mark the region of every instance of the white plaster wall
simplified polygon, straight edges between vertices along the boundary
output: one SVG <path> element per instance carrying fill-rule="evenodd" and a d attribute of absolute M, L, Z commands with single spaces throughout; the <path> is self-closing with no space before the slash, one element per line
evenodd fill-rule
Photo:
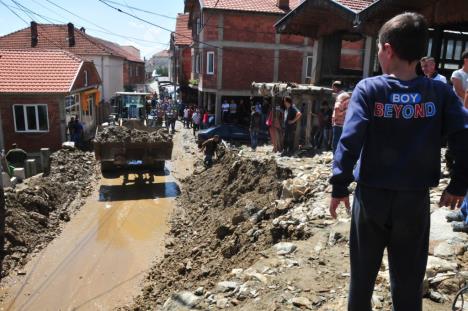
<path fill-rule="evenodd" d="M 110 98 L 114 96 L 117 91 L 123 91 L 123 68 L 124 60 L 121 58 L 110 56 L 89 56 L 88 58 L 93 61 L 99 74 L 101 78 L 102 82 L 101 90 L 102 98 L 106 101 L 110 100 Z"/>

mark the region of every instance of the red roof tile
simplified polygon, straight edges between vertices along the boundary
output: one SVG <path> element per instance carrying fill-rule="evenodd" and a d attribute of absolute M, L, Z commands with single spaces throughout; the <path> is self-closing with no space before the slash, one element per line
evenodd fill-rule
<path fill-rule="evenodd" d="M 191 45 L 192 43 L 192 33 L 191 28 L 190 30 L 188 26 L 189 18 L 189 14 L 179 14 L 177 18 L 176 24 L 175 43 L 177 45 Z"/>
<path fill-rule="evenodd" d="M 250 11 L 258 12 L 277 13 L 286 13 L 287 11 L 278 8 L 276 4 L 277 4 L 277 0 L 207 0 L 201 0 L 204 8 L 215 9 L 227 10 Z M 354 11 L 360 11 L 367 7 L 371 4 L 377 0 L 330 0 L 340 4 Z M 290 9 L 293 10 L 303 1 L 299 0 L 290 0 Z"/>
<path fill-rule="evenodd" d="M 278 0 L 214 0 L 200 0 L 204 8 L 214 9 L 243 11 L 274 13 L 283 14 L 289 11 L 282 10 L 276 5 Z M 292 10 L 300 4 L 300 0 L 290 0 L 290 9 Z"/>
<path fill-rule="evenodd" d="M 341 4 L 347 7 L 356 12 L 358 12 L 366 8 L 376 1 L 377 0 L 336 0 L 336 2 Z"/>
<path fill-rule="evenodd" d="M 18 50 L 8 49 L 0 49 L 0 93 L 68 93 L 83 62 L 83 60 L 72 54 L 66 51 L 61 50 L 25 49 Z"/>
<path fill-rule="evenodd" d="M 67 50 L 76 55 L 84 57 L 91 55 L 112 55 L 134 61 L 142 62 L 142 60 L 121 48 L 118 44 L 94 37 L 82 32 L 74 27 L 75 41 L 75 46 L 71 47 L 68 46 L 68 30 L 67 25 L 43 24 L 37 24 L 38 38 L 38 45 L 34 48 L 51 49 L 59 48 Z M 6 35 L 0 38 L 0 48 L 15 49 L 24 49 L 31 48 L 31 36 L 30 27 Z"/>

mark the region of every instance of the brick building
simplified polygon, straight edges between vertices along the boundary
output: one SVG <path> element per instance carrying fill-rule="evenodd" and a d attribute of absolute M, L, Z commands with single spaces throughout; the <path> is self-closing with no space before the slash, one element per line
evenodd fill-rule
<path fill-rule="evenodd" d="M 307 83 L 313 68 L 315 51 L 316 47 L 313 40 L 301 36 L 289 35 L 280 35 L 275 32 L 274 24 L 282 17 L 299 4 L 300 0 L 253 0 L 249 1 L 209 0 L 202 1 L 196 0 L 185 0 L 185 10 L 189 15 L 188 25 L 192 32 L 192 69 L 191 80 L 196 81 L 199 96 L 198 103 L 217 115 L 216 119 L 219 124 L 221 117 L 221 103 L 225 100 L 235 100 L 239 103 L 243 101 L 244 105 L 248 106 L 248 100 L 251 95 L 251 83 L 255 81 L 266 82 L 284 81 L 302 83 Z M 249 111 L 247 107 L 243 109 Z"/>
<path fill-rule="evenodd" d="M 14 143 L 29 152 L 37 152 L 41 148 L 46 147 L 57 150 L 66 139 L 66 124 L 71 116 L 79 117 L 87 132 L 92 132 L 95 126 L 97 107 L 100 97 L 99 86 L 101 82 L 99 75 L 93 63 L 82 59 L 66 51 L 58 50 L 31 49 L 27 50 L 0 49 L 0 149 L 7 149 Z"/>
<path fill-rule="evenodd" d="M 87 34 L 84 28 L 78 29 L 74 27 L 72 23 L 66 25 L 46 24 L 39 24 L 35 22 L 31 22 L 31 26 L 0 37 L 0 48 L 7 49 L 64 49 L 84 59 L 94 62 L 102 81 L 101 90 L 103 100 L 108 101 L 119 91 L 130 90 L 139 84 L 144 84 L 145 78 L 144 62 L 141 59 L 137 48 L 126 46 L 121 46 L 115 43 L 98 38 Z"/>
<path fill-rule="evenodd" d="M 193 33 L 189 27 L 189 14 L 179 14 L 176 23 L 176 31 L 171 34 L 171 81 L 176 83 L 179 87 L 180 97 L 183 103 L 196 103 L 198 95 L 196 90 L 189 86 L 191 81 L 192 67 L 192 54 L 191 49 L 192 41 L 191 37 Z"/>

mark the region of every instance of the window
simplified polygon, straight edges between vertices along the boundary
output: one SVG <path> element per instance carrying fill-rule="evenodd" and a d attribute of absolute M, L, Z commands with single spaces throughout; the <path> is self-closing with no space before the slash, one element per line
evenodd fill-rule
<path fill-rule="evenodd" d="M 195 67 L 195 71 L 196 73 L 200 73 L 200 54 L 197 54 L 196 56 Z"/>
<path fill-rule="evenodd" d="M 91 94 L 87 96 L 87 110 L 85 111 L 83 111 L 83 117 L 86 116 L 93 116 L 93 110 L 95 94 Z"/>
<path fill-rule="evenodd" d="M 42 105 L 13 105 L 13 112 L 14 116 L 15 128 L 16 132 L 46 132 L 49 130 L 47 105 Z"/>
<path fill-rule="evenodd" d="M 207 52 L 207 74 L 214 74 L 214 52 Z"/>
<path fill-rule="evenodd" d="M 88 74 L 87 70 L 84 70 L 84 85 L 87 86 L 88 86 Z"/>
<path fill-rule="evenodd" d="M 135 74 L 137 78 L 139 75 L 139 68 L 137 65 L 135 68 Z"/>
<path fill-rule="evenodd" d="M 313 57 L 311 56 L 307 56 L 306 61 L 306 78 L 312 78 L 313 62 Z"/>

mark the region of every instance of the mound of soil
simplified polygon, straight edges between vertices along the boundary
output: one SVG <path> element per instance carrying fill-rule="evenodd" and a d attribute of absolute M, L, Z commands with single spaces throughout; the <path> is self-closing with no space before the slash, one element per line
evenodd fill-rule
<path fill-rule="evenodd" d="M 207 283 L 236 266 L 247 266 L 255 260 L 259 252 L 271 246 L 275 239 L 269 234 L 260 234 L 261 230 L 266 231 L 266 226 L 261 220 L 271 218 L 275 211 L 275 201 L 281 196 L 282 181 L 290 177 L 291 173 L 289 169 L 279 167 L 275 160 L 256 160 L 242 158 L 231 152 L 226 152 L 219 163 L 206 170 L 197 168 L 194 174 L 183 181 L 182 193 L 178 200 L 181 211 L 175 215 L 171 221 L 171 231 L 167 241 L 165 258 L 152 269 L 145 282 L 142 295 L 136 299 L 137 303 L 134 307 L 149 310 L 164 303 L 172 291 Z"/>
<path fill-rule="evenodd" d="M 7 188 L 5 192 L 5 235 L 3 251 L 0 255 L 3 259 L 1 277 L 8 275 L 15 268 L 19 269 L 29 260 L 29 255 L 45 247 L 61 230 L 61 224 L 70 220 L 70 216 L 84 203 L 84 198 L 92 193 L 96 177 L 96 164 L 92 153 L 87 153 L 77 150 L 63 150 L 51 154 L 51 167 L 48 176 L 38 175 L 27 180 L 15 189 Z"/>
<path fill-rule="evenodd" d="M 116 143 L 120 142 L 131 143 L 144 143 L 167 142 L 172 142 L 172 136 L 168 133 L 166 129 L 156 129 L 152 132 L 135 129 L 130 129 L 124 126 L 110 126 L 104 128 L 97 133 L 95 140 L 100 143 Z"/>

